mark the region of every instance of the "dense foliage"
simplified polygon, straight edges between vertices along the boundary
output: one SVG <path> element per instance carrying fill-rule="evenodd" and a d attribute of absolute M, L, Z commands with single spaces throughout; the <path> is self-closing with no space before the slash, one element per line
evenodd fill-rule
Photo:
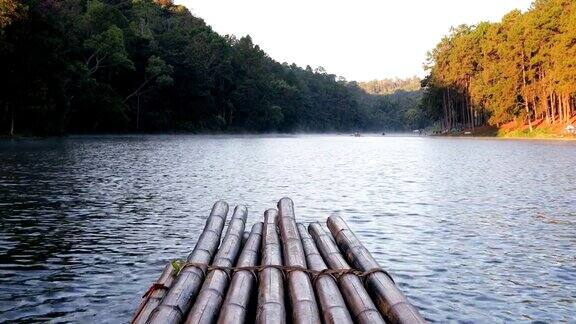
<path fill-rule="evenodd" d="M 95 132 L 238 131 L 339 131 L 397 129 L 411 128 L 421 117 L 414 112 L 414 97 L 407 94 L 390 98 L 366 94 L 357 84 L 327 73 L 321 68 L 300 67 L 274 61 L 247 36 L 238 39 L 232 36 L 221 36 L 182 6 L 174 5 L 170 0 L 0 0 L 0 79 L 2 86 L 0 97 L 0 129 L 3 134 L 51 134 Z"/>
<path fill-rule="evenodd" d="M 366 92 L 370 94 L 383 95 L 393 94 L 398 91 L 413 91 L 415 92 L 421 90 L 421 80 L 415 76 L 410 78 L 404 79 L 389 79 L 375 80 L 364 82 L 359 82 L 358 85 Z"/>
<path fill-rule="evenodd" d="M 430 124 L 430 120 L 426 116 L 421 107 L 423 92 L 420 79 L 416 77 L 404 79 L 389 79 L 375 80 L 364 82 L 359 82 L 358 85 L 363 91 L 360 97 L 361 107 L 370 107 L 368 117 L 368 121 L 364 124 L 371 130 L 377 130 L 379 126 L 383 129 L 392 130 L 411 130 L 424 128 Z"/>
<path fill-rule="evenodd" d="M 509 13 L 498 23 L 483 23 L 473 26 L 464 25 L 453 29 L 450 35 L 444 38 L 429 55 L 428 67 L 431 75 L 424 81 L 426 88 L 423 106 L 428 116 L 441 121 L 444 130 L 462 127 L 472 128 L 483 124 L 500 125 L 512 121 L 527 124 L 531 132 L 533 123 L 566 124 L 576 111 L 576 2 L 572 0 L 536 0 L 525 14 L 515 10 Z"/>
<path fill-rule="evenodd" d="M 420 107 L 423 94 L 423 90 L 419 86 L 421 80 L 415 79 L 397 80 L 392 81 L 388 79 L 371 81 L 364 83 L 359 83 L 360 89 L 357 93 L 357 99 L 363 112 L 362 116 L 364 119 L 362 123 L 362 129 L 366 129 L 374 131 L 381 130 L 385 130 L 404 131 L 424 128 L 430 124 L 430 121 Z"/>

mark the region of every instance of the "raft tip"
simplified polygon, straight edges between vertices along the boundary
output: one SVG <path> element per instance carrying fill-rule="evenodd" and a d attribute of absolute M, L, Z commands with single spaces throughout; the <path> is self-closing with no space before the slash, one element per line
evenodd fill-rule
<path fill-rule="evenodd" d="M 343 221 L 343 218 L 340 216 L 336 214 L 334 214 L 330 215 L 327 219 L 327 223 L 331 222 L 342 221 Z"/>
<path fill-rule="evenodd" d="M 213 206 L 216 207 L 218 205 L 222 204 L 228 207 L 228 203 L 226 201 L 222 200 L 219 200 L 215 202 Z"/>
<path fill-rule="evenodd" d="M 247 211 L 248 209 L 246 205 L 242 204 L 235 206 L 235 210 L 243 209 Z"/>
<path fill-rule="evenodd" d="M 289 203 L 293 204 L 293 200 L 291 198 L 287 197 L 285 197 L 281 198 L 278 202 L 278 204 L 283 203 Z"/>

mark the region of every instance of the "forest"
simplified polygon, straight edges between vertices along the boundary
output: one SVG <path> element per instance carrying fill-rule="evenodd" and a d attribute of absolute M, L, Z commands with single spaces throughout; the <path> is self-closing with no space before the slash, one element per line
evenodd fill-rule
<path fill-rule="evenodd" d="M 326 72 L 322 67 L 313 68 L 278 62 L 269 56 L 248 36 L 219 35 L 200 18 L 192 15 L 188 9 L 169 0 L 0 0 L 0 79 L 2 86 L 0 97 L 0 135 L 56 135 L 94 133 L 155 132 L 327 132 L 408 130 L 425 126 L 426 118 L 419 107 L 422 90 L 412 82 L 395 80 L 385 91 L 373 91 L 365 84 L 359 84 Z"/>
<path fill-rule="evenodd" d="M 533 132 L 536 126 L 562 129 L 571 123 L 576 111 L 576 2 L 572 0 L 536 0 L 526 13 L 515 10 L 504 16 L 500 22 L 494 23 L 483 22 L 473 26 L 464 25 L 454 28 L 430 53 L 426 64 L 430 75 L 423 81 L 425 89 L 422 106 L 424 114 L 433 120 L 439 121 L 444 132 L 465 129 L 473 131 L 476 127 L 488 125 L 499 127 L 511 123 L 517 125 L 527 133 Z"/>

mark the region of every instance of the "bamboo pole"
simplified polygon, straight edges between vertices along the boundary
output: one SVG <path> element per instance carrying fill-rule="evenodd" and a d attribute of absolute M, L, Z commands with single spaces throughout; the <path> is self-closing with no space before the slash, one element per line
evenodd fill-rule
<path fill-rule="evenodd" d="M 338 283 L 343 296 L 346 301 L 355 321 L 361 324 L 380 323 L 385 323 L 385 322 L 364 286 L 359 277 L 351 273 L 339 275 Z M 308 229 L 318 248 L 322 256 L 330 268 L 334 270 L 349 270 L 351 268 L 341 254 L 332 237 L 319 223 L 311 223 Z"/>
<path fill-rule="evenodd" d="M 136 312 L 133 319 L 132 318 L 131 324 L 144 324 L 148 319 L 153 310 L 158 306 L 172 284 L 174 280 L 174 269 L 171 263 L 168 263 L 164 269 L 159 279 L 155 282 L 151 288 L 146 294 Z"/>
<path fill-rule="evenodd" d="M 310 279 L 307 273 L 299 270 L 295 270 L 287 272 L 288 290 L 291 304 L 292 314 L 292 321 L 296 323 L 320 323 L 320 318 L 312 284 Z M 307 268 L 307 265 L 301 239 L 295 221 L 294 206 L 292 200 L 288 198 L 282 198 L 278 203 L 278 208 L 279 214 L 278 221 L 282 243 L 285 261 L 285 265 L 293 267 L 298 267 Z"/>
<path fill-rule="evenodd" d="M 263 323 L 282 324 L 286 323 L 286 311 L 284 303 L 284 295 L 283 274 L 281 270 L 274 268 L 266 268 L 259 273 L 258 304 L 256 318 L 256 323 Z M 270 209 L 265 212 L 263 233 L 262 240 L 262 260 L 261 264 L 264 266 L 275 265 L 279 266 L 282 265 L 282 258 L 279 237 L 276 228 L 277 211 L 274 209 Z"/>
<path fill-rule="evenodd" d="M 353 323 L 352 319 L 345 302 L 339 290 L 337 283 L 333 277 L 328 275 L 323 275 L 316 278 L 314 284 L 318 298 L 322 311 L 322 316 L 325 324 L 340 324 Z M 320 255 L 315 243 L 303 224 L 298 223 L 297 226 L 301 237 L 304 250 L 309 268 L 316 271 L 322 271 L 327 269 L 327 266 Z"/>
<path fill-rule="evenodd" d="M 412 306 L 404 295 L 387 275 L 381 272 L 375 272 L 367 276 L 366 281 L 366 286 L 369 293 L 374 299 L 377 306 L 386 319 L 388 323 L 425 323 L 425 321 L 414 306 Z M 330 216 L 327 221 L 327 224 L 338 245 L 352 264 L 358 269 L 362 271 L 367 271 L 380 268 L 379 264 L 354 234 L 342 218 L 338 216 Z"/>
<path fill-rule="evenodd" d="M 189 266 L 182 269 L 172 286 L 158 307 L 152 313 L 147 323 L 157 323 L 161 324 L 176 323 L 180 323 L 191 306 L 199 290 L 203 280 L 206 267 L 197 267 Z M 187 259 L 188 262 L 200 264 L 209 264 L 220 242 L 220 238 L 228 210 L 228 204 L 222 201 L 218 201 L 214 205 L 210 214 L 206 222 L 205 228 L 199 238 L 197 243 L 192 252 Z"/>
<path fill-rule="evenodd" d="M 187 324 L 207 324 L 215 322 L 217 317 L 228 287 L 230 271 L 218 269 L 213 269 L 208 273 L 196 300 L 189 313 L 185 322 Z M 247 208 L 244 206 L 237 206 L 229 223 L 226 234 L 213 261 L 212 265 L 219 267 L 232 267 L 236 261 L 239 252 L 247 216 Z"/>
<path fill-rule="evenodd" d="M 233 276 L 225 299 L 223 303 L 218 321 L 219 324 L 228 324 L 245 323 L 248 313 L 248 307 L 257 281 L 254 272 L 243 270 L 238 270 Z M 249 267 L 257 265 L 259 257 L 259 252 L 261 241 L 263 224 L 260 222 L 253 225 L 252 229 L 237 262 L 237 267 Z"/>

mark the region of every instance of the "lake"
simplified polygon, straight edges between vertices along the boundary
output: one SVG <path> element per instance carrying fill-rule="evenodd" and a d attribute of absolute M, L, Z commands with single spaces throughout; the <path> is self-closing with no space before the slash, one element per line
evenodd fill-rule
<path fill-rule="evenodd" d="M 358 137 L 330 135 L 290 136 L 181 136 L 88 136 L 38 140 L 0 141 L 0 321 L 128 322 L 146 289 L 158 276 L 169 259 L 183 258 L 191 251 L 214 201 L 224 198 L 230 205 L 247 204 L 249 211 L 248 224 L 260 221 L 264 210 L 274 206 L 279 198 L 289 196 L 295 201 L 297 221 L 323 221 L 333 213 L 343 217 L 427 320 L 490 322 L 540 320 L 574 322 L 576 318 L 576 142 L 372 136 Z"/>

